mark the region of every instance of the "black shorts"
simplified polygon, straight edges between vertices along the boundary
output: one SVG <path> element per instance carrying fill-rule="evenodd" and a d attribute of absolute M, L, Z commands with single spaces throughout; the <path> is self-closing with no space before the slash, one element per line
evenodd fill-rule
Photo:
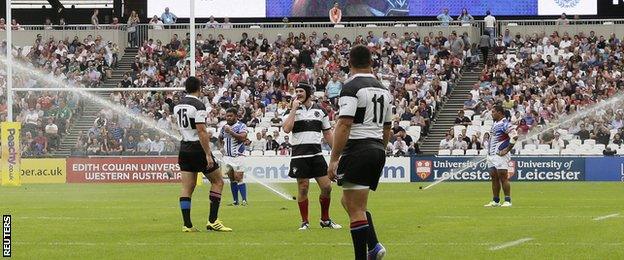
<path fill-rule="evenodd" d="M 337 172 L 338 176 L 338 185 L 341 186 L 346 182 L 369 187 L 373 192 L 377 188 L 386 160 L 386 155 L 384 150 L 376 149 L 370 149 L 366 150 L 362 150 L 341 156 L 338 166 Z"/>
<path fill-rule="evenodd" d="M 290 166 L 289 177 L 293 178 L 302 179 L 307 179 L 321 177 L 327 175 L 328 166 L 323 156 L 320 155 L 311 157 L 291 159 Z"/>
<path fill-rule="evenodd" d="M 211 155 L 214 162 L 213 166 L 210 168 L 207 167 L 206 155 L 201 146 L 200 142 L 183 142 L 182 141 L 178 158 L 178 162 L 181 171 L 197 173 L 197 172 L 201 172 L 205 174 L 208 174 L 216 170 L 220 167 L 213 156 Z"/>

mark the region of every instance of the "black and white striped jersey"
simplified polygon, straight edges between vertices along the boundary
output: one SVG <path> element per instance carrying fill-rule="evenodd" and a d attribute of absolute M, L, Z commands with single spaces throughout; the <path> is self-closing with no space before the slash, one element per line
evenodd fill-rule
<path fill-rule="evenodd" d="M 198 132 L 196 128 L 196 124 L 205 124 L 207 116 L 207 112 L 205 104 L 202 103 L 200 99 L 191 95 L 187 95 L 181 99 L 179 103 L 174 107 L 174 113 L 180 131 L 182 135 L 182 142 L 195 142 L 199 141 L 199 137 Z"/>
<path fill-rule="evenodd" d="M 323 135 L 323 131 L 329 130 L 331 127 L 328 115 L 318 104 L 314 103 L 309 109 L 302 105 L 295 112 L 296 114 L 294 124 L 292 131 L 292 159 L 299 158 L 312 157 L 318 155 L 322 155 L 321 143 Z M 285 118 L 294 111 L 288 110 L 284 114 Z"/>
<path fill-rule="evenodd" d="M 345 151 L 348 151 L 351 146 L 370 140 L 378 141 L 379 145 L 383 139 L 383 127 L 390 124 L 392 119 L 392 97 L 388 89 L 381 84 L 372 74 L 354 74 L 344 84 L 340 94 L 339 105 L 339 117 L 349 117 L 353 118 L 353 123 Z M 384 149 L 382 144 L 380 148 Z"/>

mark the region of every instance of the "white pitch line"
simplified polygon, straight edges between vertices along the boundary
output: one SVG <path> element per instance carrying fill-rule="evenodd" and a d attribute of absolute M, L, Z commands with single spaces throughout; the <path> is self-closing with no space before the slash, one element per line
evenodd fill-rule
<path fill-rule="evenodd" d="M 597 217 L 592 220 L 597 221 L 598 221 L 610 218 L 619 216 L 621 214 L 617 213 L 614 213 L 616 214 L 612 214 L 604 216 Z"/>
<path fill-rule="evenodd" d="M 85 217 L 87 218 L 79 217 L 69 217 L 57 216 L 59 217 L 53 216 L 35 216 L 37 217 L 29 216 L 20 216 L 19 219 L 29 219 L 50 220 L 121 220 L 124 218 L 118 217 L 112 217 L 108 218 L 108 217 L 91 218 Z"/>
<path fill-rule="evenodd" d="M 501 244 L 497 246 L 491 247 L 490 248 L 491 251 L 494 251 L 507 248 L 510 247 L 516 246 L 529 241 L 533 240 L 533 238 L 524 238 L 522 239 L 521 239 L 505 243 Z"/>

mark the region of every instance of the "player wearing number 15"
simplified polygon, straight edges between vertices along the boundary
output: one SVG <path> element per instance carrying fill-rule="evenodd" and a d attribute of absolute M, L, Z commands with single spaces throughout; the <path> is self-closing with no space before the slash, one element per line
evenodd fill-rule
<path fill-rule="evenodd" d="M 174 108 L 174 112 L 179 129 L 182 135 L 180 150 L 178 160 L 180 167 L 182 178 L 182 188 L 179 200 L 184 224 L 182 228 L 183 232 L 195 232 L 200 231 L 192 225 L 190 214 L 191 206 L 191 197 L 197 182 L 197 173 L 200 172 L 204 174 L 211 183 L 210 196 L 210 210 L 207 227 L 208 230 L 221 231 L 231 231 L 231 229 L 224 226 L 217 217 L 221 199 L 221 194 L 224 184 L 219 167 L 212 154 L 209 143 L 209 139 L 205 124 L 207 113 L 205 105 L 199 100 L 201 83 L 196 77 L 189 77 L 185 83 L 185 87 L 187 94 Z"/>
<path fill-rule="evenodd" d="M 371 74 L 372 68 L 371 52 L 365 46 L 359 45 L 351 49 L 349 55 L 350 77 L 345 83 L 341 92 L 339 102 L 339 117 L 335 127 L 333 143 L 328 173 L 329 178 L 337 181 L 343 189 L 342 203 L 349 216 L 351 224 L 351 233 L 356 259 L 381 259 L 385 254 L 385 248 L 378 242 L 371 214 L 367 209 L 367 205 L 369 190 L 376 190 L 385 162 L 385 149 L 390 136 L 390 127 L 392 112 L 390 91 Z"/>

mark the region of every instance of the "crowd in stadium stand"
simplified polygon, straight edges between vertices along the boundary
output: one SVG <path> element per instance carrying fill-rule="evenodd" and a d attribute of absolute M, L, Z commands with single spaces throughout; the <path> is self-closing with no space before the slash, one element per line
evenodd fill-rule
<path fill-rule="evenodd" d="M 44 75 L 65 81 L 70 87 L 97 87 L 104 80 L 110 77 L 112 69 L 116 65 L 119 49 L 115 44 L 106 41 L 97 35 L 90 35 L 83 39 L 76 38 L 70 39 L 44 39 L 38 34 L 32 45 L 19 47 L 13 46 L 14 61 L 22 64 L 27 67 L 41 71 Z M 58 149 L 62 137 L 69 133 L 70 127 L 76 116 L 81 114 L 82 108 L 82 103 L 79 96 L 70 92 L 32 91 L 30 92 L 14 92 L 14 120 L 22 123 L 22 156 L 46 156 Z M 14 69 L 14 86 L 25 88 L 49 87 L 49 84 L 30 75 L 24 71 Z M 3 64 L 0 68 L 0 84 L 3 96 L 0 100 L 0 115 L 3 122 L 6 118 L 7 113 L 6 98 L 6 69 Z M 0 47 L 1 53 L 6 53 L 6 41 Z"/>
<path fill-rule="evenodd" d="M 421 36 L 416 33 L 400 35 L 385 33 L 376 36 L 371 32 L 353 39 L 313 32 L 309 35 L 302 34 L 281 36 L 270 42 L 261 34 L 250 36 L 243 32 L 240 39 L 224 39 L 222 35 L 197 35 L 197 54 L 193 61 L 205 86 L 202 99 L 209 109 L 208 125 L 213 128 L 213 143 L 217 140 L 219 129 L 224 124 L 225 108 L 237 107 L 242 121 L 250 128 L 248 149 L 262 153 L 288 154 L 290 150 L 289 136 L 281 131 L 282 117 L 294 93 L 294 86 L 300 82 L 306 82 L 316 86 L 315 98 L 334 120 L 337 110 L 337 99 L 348 72 L 347 57 L 350 47 L 356 44 L 364 44 L 374 50 L 374 72 L 392 91 L 396 101 L 394 137 L 388 148 L 388 154 L 399 156 L 420 152 L 416 143 L 421 135 L 426 135 L 434 113 L 455 82 L 462 66 L 465 48 L 471 44 L 466 36 L 435 34 Z M 145 87 L 181 87 L 190 73 L 189 36 L 173 35 L 169 42 L 149 40 L 142 43 L 131 70 L 117 86 L 126 88 Z M 123 117 L 116 117 L 112 111 L 103 111 L 104 124 L 96 121 L 91 131 L 83 134 L 79 146 L 90 152 L 134 154 L 138 151 L 145 153 L 161 154 L 175 151 L 173 139 L 166 136 L 151 136 L 145 128 Z M 168 130 L 176 128 L 172 108 L 183 93 L 177 92 L 114 92 L 110 98 L 132 111 L 154 119 L 160 127 Z M 109 122 L 113 127 L 124 129 L 118 141 L 108 143 L 116 148 L 102 149 L 101 143 L 90 150 L 92 140 L 103 134 L 111 134 Z M 142 141 L 151 144 L 161 139 L 166 144 L 164 150 L 157 150 L 151 145 L 139 145 Z M 397 125 L 400 120 L 410 121 L 408 125 Z M 326 150 L 330 149 L 328 144 L 323 144 Z M 136 134 L 126 134 L 132 130 Z"/>
<path fill-rule="evenodd" d="M 525 135 L 530 131 L 549 130 L 524 142 L 524 148 L 516 145 L 515 150 L 530 154 L 537 150 L 541 153 L 557 153 L 561 150 L 562 154 L 586 153 L 601 154 L 606 147 L 616 150 L 622 142 L 624 112 L 618 104 L 608 105 L 603 109 L 589 113 L 555 128 L 551 127 L 567 116 L 582 111 L 586 106 L 604 102 L 624 87 L 624 80 L 622 76 L 624 46 L 614 33 L 608 36 L 596 35 L 593 31 L 574 35 L 567 32 L 554 32 L 550 34 L 513 35 L 507 30 L 494 41 L 494 45 L 488 44 L 487 35 L 480 46 L 494 51 L 494 59 L 487 60 L 487 65 L 481 72 L 480 80 L 473 88 L 455 122 L 456 126 L 450 129 L 446 139 L 440 142 L 440 148 L 446 150 L 455 150 L 480 149 L 487 146 L 483 133 L 488 132 L 492 122 L 491 112 L 494 104 L 499 104 L 509 111 L 508 118 L 518 126 L 517 130 L 520 135 Z"/>

